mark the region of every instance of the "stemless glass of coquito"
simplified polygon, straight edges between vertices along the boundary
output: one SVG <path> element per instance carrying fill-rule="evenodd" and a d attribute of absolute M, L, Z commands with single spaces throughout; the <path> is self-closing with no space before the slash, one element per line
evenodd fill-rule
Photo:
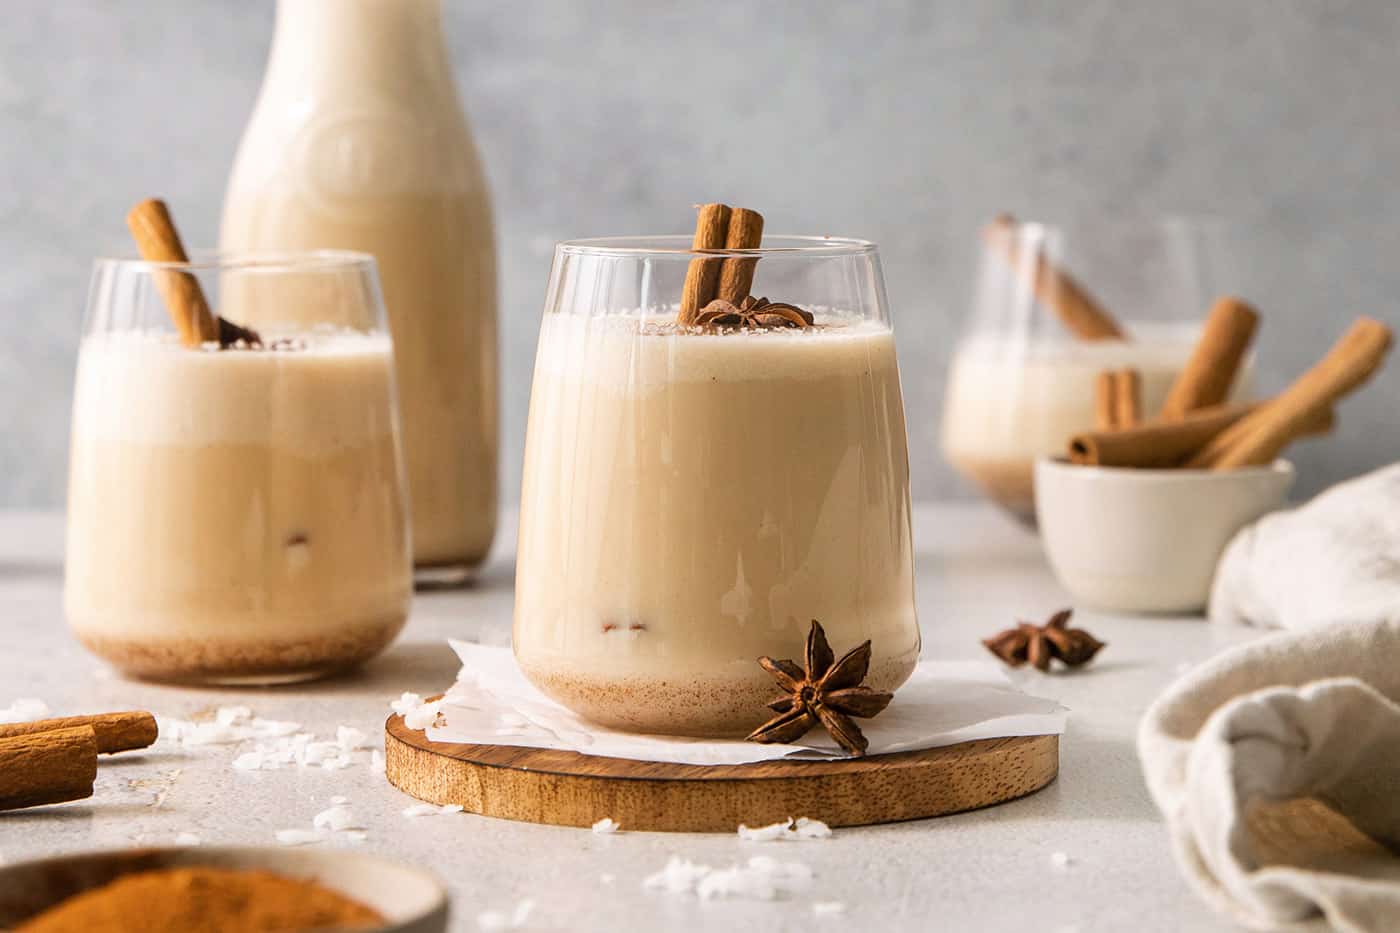
<path fill-rule="evenodd" d="M 1211 301 L 1235 283 L 1226 281 L 1229 263 L 1222 224 L 1210 219 L 1101 218 L 1066 225 L 1020 222 L 1003 215 L 983 229 L 978 272 L 970 316 L 947 375 L 942 424 L 942 450 L 947 461 L 991 499 L 1028 525 L 1034 522 L 1033 466 L 1037 458 L 1065 454 L 1070 436 L 1095 427 L 1095 381 L 1102 371 L 1132 368 L 1139 374 L 1142 412 L 1155 415 L 1194 346 Z M 1237 397 L 1247 392 L 1252 374 L 1247 363 L 1233 389 Z"/>
<path fill-rule="evenodd" d="M 270 683 L 303 680 L 355 665 L 385 648 L 406 621 L 412 583 L 392 352 L 372 258 L 358 253 L 319 252 L 307 254 L 209 254 L 185 263 L 103 259 L 96 263 L 77 371 L 70 456 L 65 602 L 69 625 L 86 647 L 130 675 L 177 682 Z M 226 320 L 256 327 L 256 341 L 182 340 L 162 300 L 193 293 Z"/>
<path fill-rule="evenodd" d="M 597 723 L 639 732 L 696 735 L 742 735 L 767 718 L 774 681 L 755 661 L 760 655 L 800 658 L 811 620 L 820 620 L 838 653 L 870 638 L 874 647 L 867 684 L 890 691 L 910 676 L 921 643 L 914 606 L 907 438 L 895 348 L 876 247 L 869 242 L 831 238 L 767 237 L 761 250 L 704 252 L 709 261 L 757 260 L 751 294 L 797 305 L 814 315 L 815 327 L 750 329 L 687 326 L 676 319 L 687 268 L 697 257 L 687 237 L 575 240 L 556 247 L 538 347 L 527 432 L 517 565 L 514 652 L 526 677 L 555 700 Z"/>

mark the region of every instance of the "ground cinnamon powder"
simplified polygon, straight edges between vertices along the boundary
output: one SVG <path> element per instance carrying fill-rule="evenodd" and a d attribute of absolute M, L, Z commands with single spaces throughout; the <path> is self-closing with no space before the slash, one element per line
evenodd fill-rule
<path fill-rule="evenodd" d="M 150 933 L 226 933 L 379 927 L 385 919 L 371 908 L 310 881 L 286 877 L 269 872 L 202 868 L 177 868 L 134 873 L 68 899 L 20 925 L 15 933 L 88 933 L 95 930 Z"/>

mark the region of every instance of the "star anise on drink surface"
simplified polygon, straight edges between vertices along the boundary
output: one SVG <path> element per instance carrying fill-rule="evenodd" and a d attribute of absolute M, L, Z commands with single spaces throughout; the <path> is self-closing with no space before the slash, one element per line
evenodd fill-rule
<path fill-rule="evenodd" d="M 1045 624 L 1040 626 L 1022 621 L 1014 628 L 1005 630 L 982 642 L 990 651 L 1010 666 L 1018 667 L 1028 663 L 1042 671 L 1049 671 L 1052 659 L 1057 659 L 1070 667 L 1077 667 L 1090 661 L 1105 645 L 1085 630 L 1067 627 L 1074 610 L 1064 609 L 1054 614 Z"/>
<path fill-rule="evenodd" d="M 855 757 L 864 755 L 869 743 L 851 717 L 870 718 L 884 710 L 894 695 L 860 685 L 868 673 L 872 643 L 868 640 L 836 661 L 820 623 L 813 619 L 806 644 L 806 671 L 792 661 L 761 657 L 758 662 L 786 692 L 766 705 L 778 715 L 748 735 L 748 740 L 766 744 L 795 742 L 817 724 L 822 725 L 842 748 Z"/>
<path fill-rule="evenodd" d="M 695 317 L 693 325 L 701 327 L 735 327 L 747 329 L 776 328 L 780 327 L 802 328 L 811 326 L 816 322 L 812 314 L 794 305 L 781 302 L 771 302 L 766 298 L 756 298 L 747 295 L 737 307 L 727 300 L 717 298 L 708 303 Z"/>

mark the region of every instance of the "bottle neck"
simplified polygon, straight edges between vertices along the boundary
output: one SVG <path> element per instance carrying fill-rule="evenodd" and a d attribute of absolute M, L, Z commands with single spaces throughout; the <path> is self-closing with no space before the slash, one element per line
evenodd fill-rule
<path fill-rule="evenodd" d="M 350 93 L 411 100 L 432 99 L 444 94 L 454 105 L 457 101 L 441 24 L 441 0 L 278 0 L 275 31 L 264 88 L 319 95 Z"/>

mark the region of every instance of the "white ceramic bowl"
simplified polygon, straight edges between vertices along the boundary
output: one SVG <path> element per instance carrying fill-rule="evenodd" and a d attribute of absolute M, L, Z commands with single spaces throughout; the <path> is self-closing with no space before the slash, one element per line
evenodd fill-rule
<path fill-rule="evenodd" d="M 105 884 L 120 876 L 134 872 L 173 867 L 212 867 L 230 869 L 262 869 L 291 877 L 306 878 L 378 910 L 389 922 L 376 930 L 397 933 L 443 933 L 447 928 L 448 900 L 445 888 L 432 874 L 407 865 L 359 853 L 331 850 L 218 847 L 191 847 L 89 852 L 17 863 L 0 868 L 0 930 L 7 929 L 77 893 Z"/>
<path fill-rule="evenodd" d="M 1282 505 L 1296 475 L 1292 464 L 1281 459 L 1268 466 L 1227 471 L 1155 470 L 1077 466 L 1060 459 L 1043 459 L 1036 463 L 1035 496 L 1040 534 L 1050 563 L 1058 579 L 1078 601 L 1102 609 L 1132 612 L 1196 612 L 1206 606 L 1215 568 L 1226 545 L 1240 528 Z"/>

